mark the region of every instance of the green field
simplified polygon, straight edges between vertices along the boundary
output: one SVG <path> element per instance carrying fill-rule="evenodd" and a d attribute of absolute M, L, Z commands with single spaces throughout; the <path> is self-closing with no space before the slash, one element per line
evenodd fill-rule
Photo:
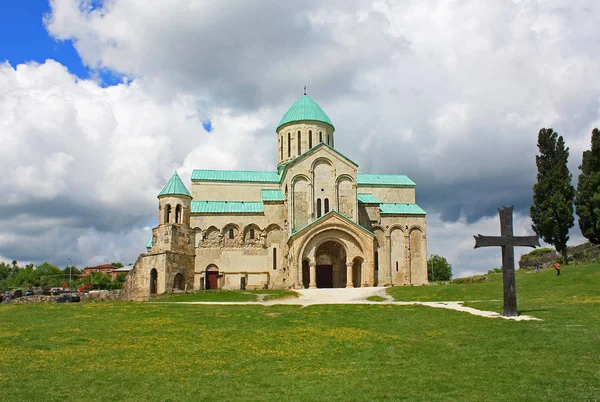
<path fill-rule="evenodd" d="M 120 302 L 53 305 L 0 305 L 0 390 L 5 399 L 34 400 L 173 400 L 385 400 L 496 401 L 532 400 L 581 401 L 600 400 L 600 265 L 563 268 L 563 276 L 557 278 L 552 271 L 516 273 L 520 311 L 544 320 L 520 322 L 479 317 L 460 312 L 417 306 L 368 305 L 294 307 L 290 306 L 218 306 Z M 399 300 L 468 300 L 471 307 L 501 311 L 501 278 L 493 274 L 487 283 L 390 289 L 390 293 Z"/>

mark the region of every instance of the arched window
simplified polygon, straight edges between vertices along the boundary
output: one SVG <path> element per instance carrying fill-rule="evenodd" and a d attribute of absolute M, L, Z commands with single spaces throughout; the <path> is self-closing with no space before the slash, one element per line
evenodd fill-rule
<path fill-rule="evenodd" d="M 323 136 L 321 130 L 319 133 L 319 141 L 320 143 L 323 142 Z"/>
<path fill-rule="evenodd" d="M 302 152 L 301 147 L 301 131 L 298 131 L 297 146 L 298 150 L 298 154 L 299 156 Z"/>
<path fill-rule="evenodd" d="M 182 207 L 179 203 L 176 207 L 175 214 L 175 223 L 182 223 Z"/>
<path fill-rule="evenodd" d="M 231 228 L 229 230 L 229 239 L 234 239 L 234 230 L 235 229 Z"/>
<path fill-rule="evenodd" d="M 329 134 L 326 134 L 326 142 L 329 146 Z"/>
<path fill-rule="evenodd" d="M 292 156 L 291 155 L 291 133 L 288 132 L 287 145 L 288 147 L 288 157 Z"/>
<path fill-rule="evenodd" d="M 255 233 L 253 228 L 251 228 L 249 232 L 249 237 L 252 241 L 255 237 Z"/>
<path fill-rule="evenodd" d="M 277 268 L 277 252 L 276 248 L 273 248 L 273 270 L 276 270 Z"/>
<path fill-rule="evenodd" d="M 321 199 L 319 199 L 321 198 L 317 199 L 317 218 L 321 217 Z"/>
<path fill-rule="evenodd" d="M 396 261 L 396 271 L 397 273 L 399 269 L 398 266 L 398 261 Z"/>
<path fill-rule="evenodd" d="M 329 199 L 327 198 L 325 198 L 324 203 L 324 212 L 326 215 L 329 211 Z"/>
<path fill-rule="evenodd" d="M 313 145 L 312 145 L 313 143 L 312 132 L 310 129 L 308 133 L 309 143 L 309 149 L 311 149 Z"/>
<path fill-rule="evenodd" d="M 283 142 L 281 136 L 279 138 L 279 145 L 280 159 L 283 159 Z"/>
<path fill-rule="evenodd" d="M 165 223 L 169 223 L 171 212 L 171 205 L 169 204 L 167 204 L 165 208 L 164 224 Z"/>
<path fill-rule="evenodd" d="M 374 262 L 375 270 L 377 271 L 379 268 L 379 264 L 378 251 L 375 251 L 374 256 Z"/>

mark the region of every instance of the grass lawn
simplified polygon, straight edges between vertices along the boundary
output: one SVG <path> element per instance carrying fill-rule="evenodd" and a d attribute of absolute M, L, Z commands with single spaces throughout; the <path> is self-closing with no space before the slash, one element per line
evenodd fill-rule
<path fill-rule="evenodd" d="M 151 301 L 158 302 L 250 302 L 258 300 L 258 295 L 266 295 L 263 300 L 273 300 L 294 297 L 299 297 L 298 293 L 289 290 L 208 290 L 203 290 L 192 293 L 182 294 L 174 294 L 162 295 Z"/>
<path fill-rule="evenodd" d="M 218 306 L 120 302 L 109 302 L 54 305 L 0 305 L 0 391 L 5 398 L 25 400 L 132 400 L 136 401 L 217 400 L 362 400 L 515 401 L 587 401 L 600 399 L 600 265 L 565 267 L 559 279 L 550 271 L 517 274 L 519 311 L 544 319 L 533 323 L 484 318 L 449 310 L 415 306 L 365 305 L 295 307 L 291 306 Z M 501 310 L 501 278 L 498 274 L 487 283 L 391 289 L 390 293 L 400 300 L 470 300 L 474 307 Z"/>

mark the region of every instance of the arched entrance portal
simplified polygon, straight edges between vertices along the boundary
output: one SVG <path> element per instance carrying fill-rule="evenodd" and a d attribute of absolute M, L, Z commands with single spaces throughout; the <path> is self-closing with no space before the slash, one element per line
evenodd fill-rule
<path fill-rule="evenodd" d="M 173 289 L 184 290 L 185 290 L 185 282 L 184 277 L 181 273 L 177 273 L 174 278 Z"/>
<path fill-rule="evenodd" d="M 318 246 L 316 253 L 316 282 L 317 288 L 341 288 L 346 287 L 346 252 L 344 248 L 340 243 L 333 241 L 327 241 Z"/>
<path fill-rule="evenodd" d="M 156 294 L 157 292 L 157 271 L 154 267 L 150 272 L 150 294 Z"/>

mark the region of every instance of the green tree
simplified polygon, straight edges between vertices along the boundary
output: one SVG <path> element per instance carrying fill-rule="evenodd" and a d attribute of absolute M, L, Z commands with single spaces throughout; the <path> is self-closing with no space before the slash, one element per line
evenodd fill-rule
<path fill-rule="evenodd" d="M 563 137 L 554 132 L 552 128 L 542 128 L 538 135 L 538 147 L 540 155 L 536 156 L 537 174 L 537 182 L 533 187 L 533 203 L 530 208 L 530 215 L 533 223 L 532 228 L 545 242 L 554 246 L 557 251 L 562 254 L 563 264 L 568 264 L 567 255 L 567 242 L 569 238 L 569 229 L 574 225 L 573 208 L 573 202 L 575 194 L 575 190 L 571 184 L 572 176 L 568 169 L 567 164 L 569 153 L 569 148 L 565 146 Z"/>
<path fill-rule="evenodd" d="M 452 277 L 452 265 L 443 257 L 435 254 L 430 256 L 428 260 L 428 281 L 449 281 Z"/>
<path fill-rule="evenodd" d="M 584 237 L 594 244 L 600 244 L 600 131 L 596 128 L 592 131 L 591 144 L 591 149 L 583 152 L 582 163 L 579 167 L 581 172 L 578 179 L 577 192 L 575 199 L 576 212 L 579 218 L 579 226 Z"/>

